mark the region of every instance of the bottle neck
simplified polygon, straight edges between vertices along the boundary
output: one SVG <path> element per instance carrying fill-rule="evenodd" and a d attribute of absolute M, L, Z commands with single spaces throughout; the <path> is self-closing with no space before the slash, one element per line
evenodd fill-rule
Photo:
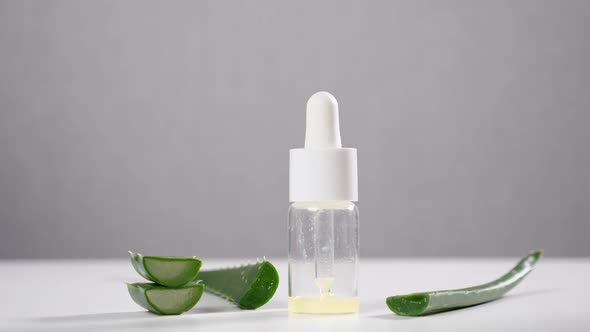
<path fill-rule="evenodd" d="M 299 208 L 307 208 L 330 209 L 345 209 L 356 206 L 354 202 L 350 201 L 346 201 L 342 200 L 343 201 L 322 201 L 300 202 L 293 202 L 290 207 Z"/>

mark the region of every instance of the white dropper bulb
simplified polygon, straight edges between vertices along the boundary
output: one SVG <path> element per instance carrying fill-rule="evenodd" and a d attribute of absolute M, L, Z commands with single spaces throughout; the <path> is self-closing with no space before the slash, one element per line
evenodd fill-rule
<path fill-rule="evenodd" d="M 322 92 L 316 93 L 310 97 L 307 103 L 306 118 L 305 148 L 309 148 L 313 149 L 318 148 L 342 148 L 339 125 L 338 104 L 334 96 L 327 92 Z"/>

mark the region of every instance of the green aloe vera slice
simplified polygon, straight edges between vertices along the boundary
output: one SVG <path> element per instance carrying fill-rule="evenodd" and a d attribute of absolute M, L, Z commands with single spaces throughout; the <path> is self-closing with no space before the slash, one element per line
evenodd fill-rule
<path fill-rule="evenodd" d="M 518 284 L 531 272 L 542 255 L 542 250 L 537 250 L 522 258 L 514 268 L 504 275 L 497 279 L 488 283 L 472 287 L 460 289 L 436 291 L 393 296 L 386 298 L 386 305 L 395 313 L 402 316 L 418 316 L 447 311 L 471 306 L 495 300 L 499 298 L 515 287 Z"/>
<path fill-rule="evenodd" d="M 177 315 L 186 312 L 195 306 L 201 297 L 204 289 L 204 285 L 199 283 L 193 283 L 177 288 L 170 288 L 151 283 L 135 283 L 131 284 L 127 284 L 129 293 L 134 301 L 142 307 L 152 312 L 162 315 Z"/>
<path fill-rule="evenodd" d="M 206 286 L 206 291 L 223 298 L 238 305 L 242 309 L 255 309 L 267 303 L 273 296 L 279 284 L 279 277 L 276 269 L 269 261 L 263 261 L 252 264 L 206 271 L 202 271 L 198 276 Z"/>
<path fill-rule="evenodd" d="M 129 251 L 133 267 L 141 276 L 148 280 L 167 287 L 178 287 L 186 284 L 194 280 L 197 276 L 201 267 L 202 262 L 194 257 L 171 257 L 147 256 Z"/>

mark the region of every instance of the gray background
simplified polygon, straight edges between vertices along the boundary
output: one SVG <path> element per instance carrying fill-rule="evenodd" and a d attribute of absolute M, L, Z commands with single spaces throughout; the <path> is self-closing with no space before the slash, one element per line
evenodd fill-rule
<path fill-rule="evenodd" d="M 407 1 L 0 1 L 0 258 L 96 257 L 124 257 L 128 249 L 154 254 L 249 257 L 286 255 L 286 229 L 288 149 L 303 146 L 305 101 L 315 91 L 328 90 L 339 99 L 344 145 L 359 148 L 360 165 L 361 248 L 363 256 L 428 256 L 519 255 L 539 246 L 552 256 L 590 256 L 590 23 L 590 1 Z"/>

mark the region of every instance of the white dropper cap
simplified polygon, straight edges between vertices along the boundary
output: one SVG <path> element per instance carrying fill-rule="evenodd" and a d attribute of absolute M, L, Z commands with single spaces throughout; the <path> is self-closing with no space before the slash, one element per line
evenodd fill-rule
<path fill-rule="evenodd" d="M 316 148 L 342 148 L 341 141 L 339 123 L 338 104 L 334 96 L 327 92 L 317 92 L 309 98 L 307 103 L 306 122 L 305 148 L 311 149 Z"/>
<path fill-rule="evenodd" d="M 305 149 L 290 149 L 290 202 L 315 201 L 358 201 L 357 161 L 357 154 L 355 148 L 342 148 L 339 125 L 338 104 L 334 96 L 327 92 L 319 92 L 310 97 L 307 103 L 306 122 Z"/>

